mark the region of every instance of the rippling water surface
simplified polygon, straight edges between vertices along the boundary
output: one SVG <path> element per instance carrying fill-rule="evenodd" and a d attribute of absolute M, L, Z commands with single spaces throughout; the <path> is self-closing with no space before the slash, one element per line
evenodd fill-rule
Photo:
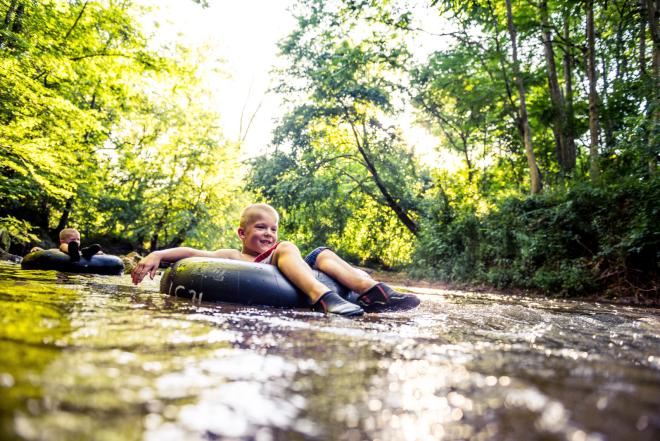
<path fill-rule="evenodd" d="M 509 297 L 491 294 L 406 288 L 421 295 L 422 305 L 413 312 L 371 314 L 354 320 L 306 311 L 193 303 L 159 294 L 157 278 L 134 288 L 128 277 L 84 276 L 42 271 L 23 271 L 16 265 L 0 264 L 0 421 L 3 439 L 54 440 L 198 440 L 229 439 L 280 440 L 314 439 L 363 440 L 660 440 L 660 311 L 589 303 Z"/>

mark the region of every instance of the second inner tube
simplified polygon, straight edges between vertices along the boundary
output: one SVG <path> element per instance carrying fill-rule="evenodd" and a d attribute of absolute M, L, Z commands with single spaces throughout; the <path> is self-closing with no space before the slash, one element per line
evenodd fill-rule
<path fill-rule="evenodd" d="M 57 249 L 48 249 L 34 252 L 27 255 L 21 260 L 21 268 L 31 270 L 54 270 L 66 272 L 107 275 L 121 275 L 124 271 L 124 263 L 119 257 L 112 255 L 95 255 L 88 259 L 81 257 L 79 261 L 72 262 L 69 255 L 64 253 Z"/>

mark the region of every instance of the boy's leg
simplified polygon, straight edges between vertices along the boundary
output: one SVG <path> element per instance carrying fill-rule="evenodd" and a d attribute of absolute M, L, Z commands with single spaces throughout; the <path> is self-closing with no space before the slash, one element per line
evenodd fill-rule
<path fill-rule="evenodd" d="M 94 244 L 90 246 L 85 248 L 81 248 L 81 252 L 82 256 L 86 259 L 89 259 L 96 254 L 102 250 L 101 246 L 98 244 Z"/>
<path fill-rule="evenodd" d="M 353 267 L 329 249 L 324 249 L 316 256 L 315 267 L 355 292 L 359 294 L 358 303 L 365 311 L 370 312 L 384 311 L 390 308 L 395 309 L 410 309 L 419 305 L 420 301 L 416 296 L 397 292 L 384 283 L 379 283 L 366 273 Z"/>
<path fill-rule="evenodd" d="M 316 268 L 336 280 L 343 285 L 359 294 L 363 294 L 378 283 L 365 272 L 357 269 L 345 261 L 331 250 L 326 248 L 317 255 L 315 263 L 312 267 Z"/>
<path fill-rule="evenodd" d="M 80 261 L 79 245 L 76 241 L 72 241 L 68 243 L 70 244 L 65 244 L 61 245 L 61 249 L 65 247 L 66 247 L 66 254 L 70 255 L 70 260 L 73 262 Z"/>
<path fill-rule="evenodd" d="M 273 253 L 272 264 L 276 265 L 288 279 L 299 289 L 308 295 L 314 305 L 321 308 L 326 312 L 335 313 L 348 316 L 359 315 L 363 313 L 362 309 L 358 306 L 344 300 L 341 297 L 315 278 L 309 265 L 303 260 L 297 247 L 289 242 L 282 242 Z"/>

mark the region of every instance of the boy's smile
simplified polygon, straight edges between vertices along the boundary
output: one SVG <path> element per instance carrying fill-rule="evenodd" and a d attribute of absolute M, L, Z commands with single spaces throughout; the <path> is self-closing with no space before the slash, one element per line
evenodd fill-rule
<path fill-rule="evenodd" d="M 243 253 L 256 256 L 266 251 L 274 245 L 277 241 L 278 222 L 275 217 L 265 212 L 258 214 L 253 220 L 245 229 L 239 227 L 238 232 L 240 238 L 243 243 Z"/>

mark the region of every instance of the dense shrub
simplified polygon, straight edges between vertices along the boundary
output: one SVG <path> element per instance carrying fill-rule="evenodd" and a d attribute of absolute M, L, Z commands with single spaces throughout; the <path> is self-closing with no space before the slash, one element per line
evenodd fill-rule
<path fill-rule="evenodd" d="M 450 281 L 486 283 L 501 288 L 517 287 L 541 291 L 547 294 L 569 296 L 593 294 L 620 295 L 625 294 L 648 300 L 658 299 L 658 259 L 660 251 L 660 184 L 658 178 L 645 181 L 631 179 L 600 186 L 581 184 L 567 191 L 524 197 L 509 197 L 496 203 L 494 208 L 480 215 L 466 207 L 453 207 L 458 214 L 445 223 L 426 221 L 415 257 L 415 273 L 433 276 Z"/>

